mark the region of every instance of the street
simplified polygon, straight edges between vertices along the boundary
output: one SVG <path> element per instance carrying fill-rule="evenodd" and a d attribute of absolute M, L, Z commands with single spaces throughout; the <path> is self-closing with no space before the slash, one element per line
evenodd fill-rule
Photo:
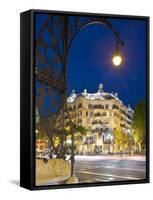
<path fill-rule="evenodd" d="M 76 156 L 75 159 L 75 176 L 77 176 L 79 180 L 79 183 L 87 182 L 104 182 L 117 181 L 134 180 L 145 179 L 146 173 L 146 166 L 145 157 L 141 156 L 123 156 L 125 157 L 117 156 Z"/>

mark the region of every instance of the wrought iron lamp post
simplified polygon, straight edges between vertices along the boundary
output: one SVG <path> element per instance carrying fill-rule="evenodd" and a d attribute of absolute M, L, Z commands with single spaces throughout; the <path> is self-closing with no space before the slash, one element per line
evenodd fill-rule
<path fill-rule="evenodd" d="M 121 62 L 121 57 L 119 57 L 119 45 L 123 47 L 124 43 L 120 38 L 120 35 L 113 27 L 106 17 L 102 17 L 100 16 L 96 17 L 86 16 L 81 16 L 77 15 L 73 16 L 68 15 L 49 15 L 38 34 L 36 42 L 36 80 L 43 84 L 43 85 L 47 86 L 52 90 L 56 91 L 56 95 L 58 95 L 61 100 L 61 105 L 56 107 L 58 111 L 62 108 L 62 121 L 61 125 L 62 133 L 64 136 L 64 131 L 65 121 L 64 116 L 65 110 L 69 116 L 69 111 L 68 112 L 66 102 L 67 96 L 66 94 L 67 90 L 66 77 L 67 71 L 67 59 L 69 50 L 73 41 L 75 37 L 82 29 L 91 24 L 100 24 L 105 26 L 111 30 L 116 39 L 115 56 L 113 59 L 113 63 L 118 66 Z M 71 167 L 71 176 L 73 175 L 74 171 L 74 125 L 70 117 L 69 117 L 71 134 L 72 134 L 72 144 Z M 47 35 L 48 32 L 49 38 L 47 42 L 45 39 L 45 34 Z M 63 144 L 63 137 L 62 135 L 62 146 Z M 51 55 L 55 55 L 52 57 L 51 59 Z"/>

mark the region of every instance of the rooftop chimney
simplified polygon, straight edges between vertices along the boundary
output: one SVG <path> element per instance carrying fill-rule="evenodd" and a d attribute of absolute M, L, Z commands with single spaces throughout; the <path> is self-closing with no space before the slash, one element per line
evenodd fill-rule
<path fill-rule="evenodd" d="M 101 93 L 103 92 L 103 84 L 101 83 L 100 82 L 98 92 Z"/>

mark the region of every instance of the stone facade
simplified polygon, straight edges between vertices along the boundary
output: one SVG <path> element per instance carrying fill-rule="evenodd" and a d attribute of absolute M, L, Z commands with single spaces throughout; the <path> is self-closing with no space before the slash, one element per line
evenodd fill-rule
<path fill-rule="evenodd" d="M 90 146 L 89 151 L 94 151 L 95 145 L 102 145 L 104 150 L 104 146 L 107 146 L 106 150 L 109 151 L 108 146 L 113 140 L 113 133 L 116 129 L 120 128 L 125 134 L 131 130 L 133 114 L 134 112 L 130 106 L 125 106 L 119 98 L 117 93 L 110 93 L 104 92 L 102 84 L 99 84 L 98 92 L 94 93 L 88 93 L 86 89 L 80 94 L 76 94 L 74 90 L 67 99 L 67 106 L 70 117 L 74 124 L 85 127 L 87 129 L 87 133 L 86 137 L 82 139 L 84 145 L 91 144 L 87 146 Z M 65 122 L 65 126 L 68 127 L 69 125 L 69 120 L 65 113 L 66 118 Z M 79 145 L 81 149 L 81 144 L 79 144 Z"/>

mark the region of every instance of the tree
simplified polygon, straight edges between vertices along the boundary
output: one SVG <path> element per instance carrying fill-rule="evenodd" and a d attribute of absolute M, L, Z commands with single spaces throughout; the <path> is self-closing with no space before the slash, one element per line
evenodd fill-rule
<path fill-rule="evenodd" d="M 127 134 L 123 132 L 121 128 L 119 128 L 115 130 L 114 133 L 114 141 L 117 146 L 118 150 L 121 151 L 123 150 L 123 148 L 127 143 L 128 145 L 129 139 L 129 138 Z"/>
<path fill-rule="evenodd" d="M 79 136 L 86 136 L 87 132 L 87 129 L 83 126 L 77 126 L 75 125 L 73 130 L 73 134 L 76 135 L 77 134 Z M 65 129 L 65 132 L 67 136 L 70 135 L 71 135 L 70 129 Z M 76 137 L 75 138 L 76 140 Z"/>
<path fill-rule="evenodd" d="M 136 143 L 138 144 L 139 150 L 140 151 L 145 148 L 146 138 L 146 103 L 144 99 L 142 99 L 135 107 L 134 111 L 133 122 L 133 127 L 132 125 L 133 132 L 133 136 Z"/>
<path fill-rule="evenodd" d="M 75 126 L 74 128 L 74 132 L 78 132 L 82 135 L 85 136 L 87 133 L 87 129 L 85 127 L 81 126 Z"/>
<path fill-rule="evenodd" d="M 36 140 L 38 140 L 41 139 L 39 140 L 43 139 L 43 135 L 42 132 L 38 132 L 36 135 Z"/>
<path fill-rule="evenodd" d="M 51 116 L 53 117 L 41 117 L 40 120 L 40 132 L 44 133 L 43 134 L 43 136 L 48 136 L 48 137 L 50 140 L 52 147 L 55 148 L 54 145 L 53 137 L 56 133 L 55 127 L 54 125 L 56 121 L 56 116 Z"/>

